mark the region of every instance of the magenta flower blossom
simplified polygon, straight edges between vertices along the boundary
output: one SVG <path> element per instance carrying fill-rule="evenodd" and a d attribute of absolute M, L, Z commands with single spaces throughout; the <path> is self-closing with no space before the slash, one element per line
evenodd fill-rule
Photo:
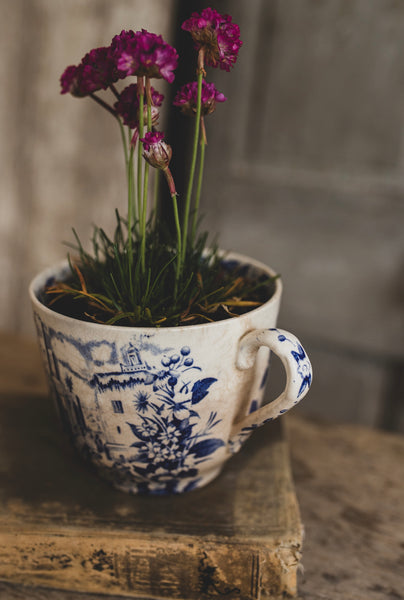
<path fill-rule="evenodd" d="M 61 94 L 70 93 L 75 96 L 79 96 L 78 71 L 79 67 L 72 65 L 67 67 L 61 76 L 60 80 L 61 86 Z"/>
<path fill-rule="evenodd" d="M 125 50 L 127 46 L 131 41 L 135 39 L 136 35 L 132 30 L 122 30 L 121 33 L 114 36 L 111 43 L 111 52 L 115 59 L 119 58 L 120 54 Z"/>
<path fill-rule="evenodd" d="M 106 89 L 112 84 L 119 80 L 120 75 L 117 70 L 115 61 L 112 56 L 110 51 L 110 47 L 101 47 L 92 50 L 86 54 L 78 66 L 71 66 L 67 67 L 60 79 L 62 89 L 61 94 L 70 93 L 74 96 L 83 97 L 102 89 Z"/>
<path fill-rule="evenodd" d="M 139 123 L 139 99 L 136 84 L 131 84 L 124 89 L 120 95 L 120 99 L 113 105 L 118 115 L 122 117 L 124 124 L 129 126 L 132 129 L 136 128 Z M 159 113 L 158 108 L 163 103 L 164 96 L 151 87 L 152 111 L 152 125 L 157 125 Z M 147 106 L 145 105 L 144 110 L 145 118 L 147 118 Z"/>
<path fill-rule="evenodd" d="M 198 87 L 197 82 L 191 82 L 182 86 L 175 96 L 173 104 L 181 108 L 181 112 L 190 116 L 194 116 L 197 111 L 197 93 Z M 201 103 L 202 101 L 201 112 L 202 115 L 208 115 L 215 111 L 217 101 L 218 102 L 223 102 L 227 99 L 223 94 L 218 91 L 213 83 L 207 83 L 204 79 L 202 82 L 202 86 Z"/>
<path fill-rule="evenodd" d="M 240 31 L 238 25 L 234 24 L 230 15 L 221 15 L 215 9 L 209 8 L 202 10 L 201 14 L 195 13 L 182 24 L 182 29 L 191 33 L 193 39 L 197 50 L 203 49 L 205 62 L 207 66 L 218 67 L 227 71 L 235 64 L 242 42 L 240 39 Z"/>
<path fill-rule="evenodd" d="M 117 62 L 117 68 L 123 76 L 131 75 L 144 76 L 151 78 L 164 78 L 171 84 L 175 77 L 173 71 L 177 68 L 178 60 L 178 55 L 175 49 L 164 41 L 162 36 L 154 34 L 143 29 L 135 33 L 131 31 L 122 31 L 120 35 L 114 37 L 112 46 Z"/>

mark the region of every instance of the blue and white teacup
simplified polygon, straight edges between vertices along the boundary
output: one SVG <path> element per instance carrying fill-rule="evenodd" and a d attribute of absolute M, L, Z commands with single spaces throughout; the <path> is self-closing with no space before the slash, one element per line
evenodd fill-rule
<path fill-rule="evenodd" d="M 276 328 L 282 290 L 281 280 L 276 279 L 274 295 L 265 304 L 241 316 L 207 324 L 165 328 L 108 326 L 79 320 L 59 314 L 45 306 L 40 299 L 45 283 L 52 279 L 61 279 L 68 270 L 67 262 L 40 273 L 31 283 L 30 292 L 38 335 L 52 392 L 61 418 L 78 449 L 114 487 L 126 492 L 156 494 L 181 493 L 206 485 L 219 474 L 227 459 L 237 452 L 253 430 L 285 413 L 302 399 L 310 387 L 312 376 L 310 361 L 298 339 L 290 333 Z M 262 406 L 270 349 L 277 354 L 285 366 L 287 378 L 285 389 L 280 396 L 269 404 Z M 230 257 L 257 273 L 273 275 L 272 271 L 263 264 L 234 253 Z"/>

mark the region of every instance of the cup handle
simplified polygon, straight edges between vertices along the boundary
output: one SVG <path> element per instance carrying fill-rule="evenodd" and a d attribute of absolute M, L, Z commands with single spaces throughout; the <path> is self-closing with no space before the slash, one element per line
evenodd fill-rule
<path fill-rule="evenodd" d="M 244 335 L 240 340 L 236 363 L 237 368 L 241 370 L 249 369 L 254 365 L 258 349 L 262 346 L 266 346 L 280 357 L 286 371 L 286 385 L 284 390 L 275 400 L 251 413 L 241 421 L 233 425 L 229 441 L 229 449 L 231 453 L 237 452 L 246 438 L 254 430 L 268 422 L 273 420 L 285 413 L 303 399 L 310 387 L 312 380 L 312 368 L 308 357 L 301 343 L 293 334 L 277 328 L 269 329 L 256 329 Z"/>

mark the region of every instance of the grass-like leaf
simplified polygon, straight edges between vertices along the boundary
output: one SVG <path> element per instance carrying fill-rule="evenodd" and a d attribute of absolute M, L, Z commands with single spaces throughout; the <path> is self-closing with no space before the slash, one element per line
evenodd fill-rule
<path fill-rule="evenodd" d="M 253 277 L 237 264 L 230 267 L 220 256 L 216 247 L 206 249 L 207 234 L 203 232 L 187 250 L 178 288 L 174 286 L 176 263 L 176 251 L 164 240 L 164 236 L 149 224 L 146 237 L 146 268 L 143 276 L 140 261 L 140 246 L 133 227 L 132 233 L 132 261 L 129 260 L 127 222 L 116 212 L 117 223 L 112 239 L 102 229 L 95 227 L 92 238 L 92 254 L 85 250 L 77 234 L 73 231 L 76 242 L 74 249 L 77 256 L 69 256 L 70 276 L 64 281 L 56 282 L 45 290 L 44 302 L 57 311 L 84 320 L 120 326 L 172 326 L 210 322 L 237 316 L 262 304 L 273 294 L 274 280 L 267 277 Z"/>

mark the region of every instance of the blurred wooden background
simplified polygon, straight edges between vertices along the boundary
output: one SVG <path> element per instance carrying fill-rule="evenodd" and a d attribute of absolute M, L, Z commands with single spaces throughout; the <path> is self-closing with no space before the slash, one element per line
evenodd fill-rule
<path fill-rule="evenodd" d="M 215 0 L 206 3 L 186 0 L 29 0 L 1 0 L 2 16 L 0 31 L 2 93 L 0 97 L 1 215 L 1 329 L 34 335 L 26 289 L 29 280 L 39 269 L 66 256 L 62 240 L 72 240 L 71 229 L 74 225 L 84 240 L 90 238 L 92 222 L 111 227 L 114 207 L 125 208 L 124 170 L 119 137 L 114 122 L 89 100 L 60 96 L 58 80 L 66 65 L 77 63 L 89 48 L 107 44 L 120 29 L 145 27 L 177 43 L 174 25 L 185 13 L 208 5 L 232 14 L 241 27 L 244 44 L 238 64 L 231 73 L 209 71 L 208 76 L 229 99 L 207 122 L 209 143 L 204 194 L 205 227 L 220 234 L 221 246 L 243 252 L 267 262 L 282 274 L 285 291 L 279 324 L 301 337 L 312 359 L 315 375 L 312 391 L 298 409 L 317 416 L 404 431 L 404 107 L 404 3 L 399 0 Z M 174 146 L 183 140 L 170 140 Z"/>

